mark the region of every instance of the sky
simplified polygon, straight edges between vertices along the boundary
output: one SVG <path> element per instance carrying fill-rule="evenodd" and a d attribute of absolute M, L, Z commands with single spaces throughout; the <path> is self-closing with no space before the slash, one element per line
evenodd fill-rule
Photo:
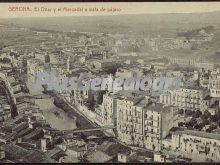
<path fill-rule="evenodd" d="M 28 17 L 46 17 L 69 16 L 87 16 L 106 15 L 110 15 L 133 14 L 143 14 L 148 13 L 152 14 L 165 13 L 196 13 L 205 12 L 220 11 L 220 2 L 124 2 L 120 2 L 116 3 L 112 2 L 103 3 L 99 2 L 93 3 L 77 3 L 69 2 L 67 3 L 0 3 L 0 18 L 5 18 Z M 23 8 L 28 8 L 32 11 L 24 11 Z M 74 10 L 78 8 L 81 10 L 76 11 Z M 65 10 L 68 9 L 72 9 L 72 11 Z M 110 9 L 116 9 L 113 11 Z M 57 10 L 60 9 L 60 11 Z"/>

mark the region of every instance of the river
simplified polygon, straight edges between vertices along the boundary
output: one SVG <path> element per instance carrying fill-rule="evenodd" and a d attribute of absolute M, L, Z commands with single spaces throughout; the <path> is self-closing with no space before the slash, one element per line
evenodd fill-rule
<path fill-rule="evenodd" d="M 43 114 L 46 120 L 51 126 L 53 128 L 57 128 L 55 129 L 61 130 L 76 129 L 76 121 L 73 117 L 69 116 L 66 112 L 61 109 L 57 107 L 53 104 L 54 99 L 52 98 L 45 98 L 43 99 L 36 99 L 35 101 L 36 105 L 37 105 L 43 110 Z M 34 95 L 38 94 L 42 94 L 42 92 L 35 89 L 34 86 L 34 80 L 33 76 L 29 76 L 28 80 L 27 85 L 30 91 L 30 94 Z"/>

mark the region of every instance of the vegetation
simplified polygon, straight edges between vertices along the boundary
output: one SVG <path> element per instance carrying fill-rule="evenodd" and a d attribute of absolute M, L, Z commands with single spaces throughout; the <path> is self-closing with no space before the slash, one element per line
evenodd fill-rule
<path fill-rule="evenodd" d="M 178 125 L 179 127 L 183 127 L 184 126 L 188 128 L 186 129 L 193 129 L 193 128 L 198 130 L 202 130 L 206 125 L 211 125 L 204 131 L 209 132 L 211 132 L 217 128 L 220 127 L 220 111 L 217 112 L 217 114 L 213 115 L 208 111 L 206 110 L 202 115 L 202 112 L 198 110 L 194 111 L 190 110 L 186 110 L 185 112 L 185 116 L 188 117 L 192 117 L 189 122 L 184 123 L 186 122 L 179 122 Z M 184 111 L 180 109 L 178 112 L 178 114 L 182 114 L 183 112 Z M 201 122 L 197 122 L 201 120 L 202 120 Z M 198 120 L 199 118 L 200 120 Z"/>

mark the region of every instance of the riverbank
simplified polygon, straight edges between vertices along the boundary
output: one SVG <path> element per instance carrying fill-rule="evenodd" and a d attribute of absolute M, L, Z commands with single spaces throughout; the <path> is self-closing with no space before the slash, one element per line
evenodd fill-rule
<path fill-rule="evenodd" d="M 69 116 L 74 116 L 76 119 L 76 125 L 77 129 L 88 129 L 95 128 L 98 126 L 93 123 L 90 122 L 86 117 L 79 113 L 78 113 L 76 109 L 72 107 L 67 103 L 66 104 L 65 100 L 57 95 L 51 92 L 44 92 L 44 93 L 49 95 L 53 97 L 54 99 L 54 105 L 66 112 Z M 92 132 L 88 132 L 85 134 L 89 136 L 91 135 L 101 137 L 106 137 L 106 135 L 101 131 L 94 131 Z"/>
<path fill-rule="evenodd" d="M 47 95 L 42 93 L 40 90 L 36 90 L 33 85 L 34 83 L 34 77 L 30 76 L 29 75 L 27 83 L 27 87 L 29 90 L 30 95 L 35 95 L 35 96 L 39 95 L 42 97 L 39 97 L 33 98 L 36 105 L 42 110 L 42 114 L 47 122 L 49 123 L 52 128 L 59 130 L 72 130 L 77 128 L 76 123 L 76 117 L 73 115 L 71 116 L 67 114 L 64 110 L 54 105 L 54 98 L 52 97 L 50 98 L 41 96 L 43 95 L 47 96 Z"/>

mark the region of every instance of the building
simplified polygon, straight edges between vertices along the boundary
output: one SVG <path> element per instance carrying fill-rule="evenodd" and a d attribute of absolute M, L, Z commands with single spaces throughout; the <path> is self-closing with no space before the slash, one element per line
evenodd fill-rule
<path fill-rule="evenodd" d="M 152 150 L 160 150 L 162 145 L 162 139 L 166 137 L 169 133 L 169 130 L 173 127 L 173 123 L 172 119 L 173 115 L 173 111 L 172 107 L 166 106 L 166 107 L 161 104 L 157 104 L 153 103 L 146 98 L 140 98 L 136 97 L 132 98 L 118 99 L 117 102 L 117 127 L 118 139 L 127 144 L 132 145 L 143 147 Z"/>
<path fill-rule="evenodd" d="M 182 109 L 200 109 L 201 105 L 201 104 L 203 100 L 208 94 L 205 89 L 199 89 L 185 88 L 181 88 L 173 91 L 168 91 L 160 95 L 160 103 L 167 105 L 172 105 L 178 107 Z"/>
<path fill-rule="evenodd" d="M 43 66 L 43 62 L 41 60 L 35 59 L 30 59 L 32 60 L 27 60 L 27 74 L 30 74 L 36 76 L 39 72 L 43 72 L 44 68 Z"/>
<path fill-rule="evenodd" d="M 194 130 L 178 130 L 170 133 L 172 133 L 172 150 L 177 150 L 181 153 L 188 157 L 200 160 L 200 162 L 205 161 L 212 161 L 219 162 L 220 160 L 220 156 L 219 158 L 220 152 L 220 136 L 219 134 L 203 132 Z"/>
<path fill-rule="evenodd" d="M 152 103 L 146 107 L 144 118 L 144 128 L 145 128 L 144 132 L 145 138 L 144 140 L 145 148 L 152 150 L 158 151 L 161 150 L 162 142 L 163 139 L 168 135 L 170 130 L 173 126 L 173 107 L 167 106 L 163 106 L 162 104 L 158 104 Z"/>
<path fill-rule="evenodd" d="M 103 101 L 101 105 L 97 110 L 96 108 L 96 119 L 103 125 L 107 126 L 112 125 L 116 126 L 117 122 L 117 96 L 112 93 L 107 93 L 103 95 Z"/>
<path fill-rule="evenodd" d="M 195 64 L 195 67 L 199 68 L 203 68 L 207 70 L 213 70 L 215 66 L 213 63 L 203 62 L 199 62 Z"/>
<path fill-rule="evenodd" d="M 212 73 L 210 77 L 209 83 L 210 93 L 211 97 L 220 97 L 220 75 L 218 72 L 217 74 L 213 73 Z"/>
<path fill-rule="evenodd" d="M 120 68 L 116 70 L 118 71 L 115 73 L 116 77 L 129 78 L 133 77 L 134 75 L 133 71 L 128 69 L 122 68 L 123 69 Z"/>
<path fill-rule="evenodd" d="M 92 67 L 94 67 L 96 69 L 101 70 L 116 69 L 119 65 L 118 61 L 117 61 L 114 59 L 104 59 L 102 60 L 93 60 L 91 64 L 90 62 L 90 66 L 92 63 Z"/>
<path fill-rule="evenodd" d="M 119 152 L 117 156 L 118 160 L 118 162 L 123 163 L 128 163 L 133 160 L 137 158 L 137 153 L 132 151 L 128 151 L 126 152 Z"/>
<path fill-rule="evenodd" d="M 143 98 L 142 96 L 135 95 L 135 93 L 127 93 L 117 99 L 117 127 L 118 139 L 127 144 L 133 145 L 144 146 L 144 136 L 143 132 L 144 128 L 143 127 L 144 123 L 143 118 L 143 112 L 144 102 L 146 101 L 147 104 L 147 100 L 143 100 Z M 142 99 L 143 101 L 143 105 L 137 105 Z"/>
<path fill-rule="evenodd" d="M 196 57 L 188 56 L 189 57 L 185 56 L 177 56 L 179 57 L 175 56 L 165 56 L 165 58 L 166 58 L 172 63 L 185 66 L 195 66 L 195 64 L 203 61 L 203 60 L 202 58 L 198 58 L 196 55 Z"/>
<path fill-rule="evenodd" d="M 161 94 L 159 99 L 160 103 L 167 105 L 172 105 L 172 91 L 167 91 Z"/>

